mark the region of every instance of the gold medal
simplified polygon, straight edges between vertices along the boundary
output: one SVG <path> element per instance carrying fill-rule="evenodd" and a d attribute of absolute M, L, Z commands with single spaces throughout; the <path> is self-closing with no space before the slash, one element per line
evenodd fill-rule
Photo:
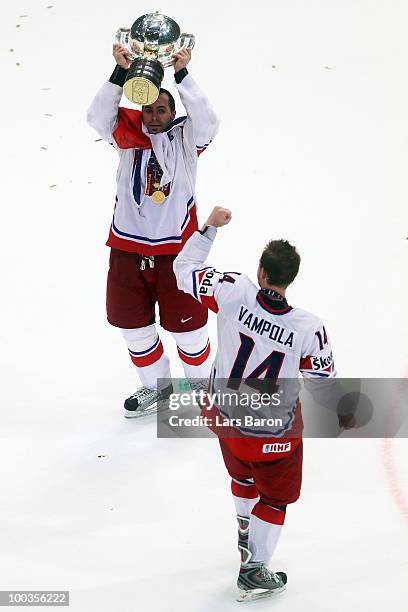
<path fill-rule="evenodd" d="M 154 204 L 161 204 L 165 201 L 166 197 L 164 193 L 162 191 L 158 190 L 159 191 L 155 191 L 152 195 L 151 198 Z"/>

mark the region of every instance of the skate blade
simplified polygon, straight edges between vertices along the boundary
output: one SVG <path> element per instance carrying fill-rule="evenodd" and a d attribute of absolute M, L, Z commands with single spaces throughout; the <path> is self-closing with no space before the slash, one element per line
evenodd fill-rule
<path fill-rule="evenodd" d="M 160 400 L 158 403 L 150 405 L 150 406 L 144 409 L 138 409 L 134 411 L 130 410 L 124 409 L 124 418 L 138 418 L 142 417 L 156 414 L 163 411 L 167 410 L 168 406 L 166 401 Z"/>
<path fill-rule="evenodd" d="M 144 409 L 138 409 L 133 411 L 124 409 L 124 417 L 129 419 L 132 418 L 139 418 L 147 416 L 156 414 L 158 411 L 158 405 L 156 404 L 148 407 Z"/>
<path fill-rule="evenodd" d="M 272 597 L 282 592 L 286 589 L 286 585 L 282 585 L 284 586 L 274 589 L 270 590 L 266 590 L 256 589 L 248 591 L 244 590 L 239 590 L 239 594 L 236 600 L 238 602 L 247 602 Z"/>

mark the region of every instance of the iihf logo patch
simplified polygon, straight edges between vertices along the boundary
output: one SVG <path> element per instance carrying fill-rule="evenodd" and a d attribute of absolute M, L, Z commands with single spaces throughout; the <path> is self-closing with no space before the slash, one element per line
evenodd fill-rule
<path fill-rule="evenodd" d="M 287 452 L 291 450 L 291 442 L 286 442 L 288 443 L 268 443 L 263 445 L 262 450 L 263 453 L 272 453 L 272 452 L 276 453 Z"/>

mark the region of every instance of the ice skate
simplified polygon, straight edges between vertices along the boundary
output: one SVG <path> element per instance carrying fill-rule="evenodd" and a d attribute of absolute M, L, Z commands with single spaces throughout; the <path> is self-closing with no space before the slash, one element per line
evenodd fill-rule
<path fill-rule="evenodd" d="M 201 409 L 205 404 L 205 399 L 207 395 L 208 391 L 209 383 L 209 378 L 200 379 L 187 379 L 192 392 L 194 392 L 199 406 Z"/>
<path fill-rule="evenodd" d="M 155 414 L 159 411 L 167 408 L 167 404 L 164 400 L 168 399 L 173 391 L 172 385 L 170 385 L 161 390 L 151 389 L 143 386 L 137 389 L 135 393 L 125 400 L 124 405 L 124 414 L 125 418 L 138 418 L 144 416 Z"/>
<path fill-rule="evenodd" d="M 202 390 L 206 392 L 208 391 L 209 382 L 209 378 L 205 378 L 201 379 L 197 378 L 195 379 L 188 379 L 189 384 L 192 390 L 194 390 L 198 392 Z"/>
<path fill-rule="evenodd" d="M 237 584 L 239 591 L 238 602 L 245 602 L 269 597 L 282 592 L 286 587 L 287 577 L 284 572 L 273 572 L 268 569 L 264 563 L 247 561 L 247 563 L 241 563 L 240 573 L 238 577 Z"/>

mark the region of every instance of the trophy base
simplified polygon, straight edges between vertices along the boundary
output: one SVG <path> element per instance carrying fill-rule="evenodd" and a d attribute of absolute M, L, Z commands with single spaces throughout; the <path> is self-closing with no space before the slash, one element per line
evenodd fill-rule
<path fill-rule="evenodd" d="M 164 75 L 164 71 L 159 61 L 142 58 L 137 58 L 131 65 L 123 88 L 125 96 L 131 101 L 140 105 L 146 105 L 154 103 L 157 99 L 159 95 L 160 87 Z"/>
<path fill-rule="evenodd" d="M 130 101 L 136 104 L 145 105 L 153 104 L 157 99 L 159 95 L 159 88 L 155 86 L 152 82 L 145 78 L 141 77 L 136 77 L 125 82 L 123 90 L 125 95 Z"/>

